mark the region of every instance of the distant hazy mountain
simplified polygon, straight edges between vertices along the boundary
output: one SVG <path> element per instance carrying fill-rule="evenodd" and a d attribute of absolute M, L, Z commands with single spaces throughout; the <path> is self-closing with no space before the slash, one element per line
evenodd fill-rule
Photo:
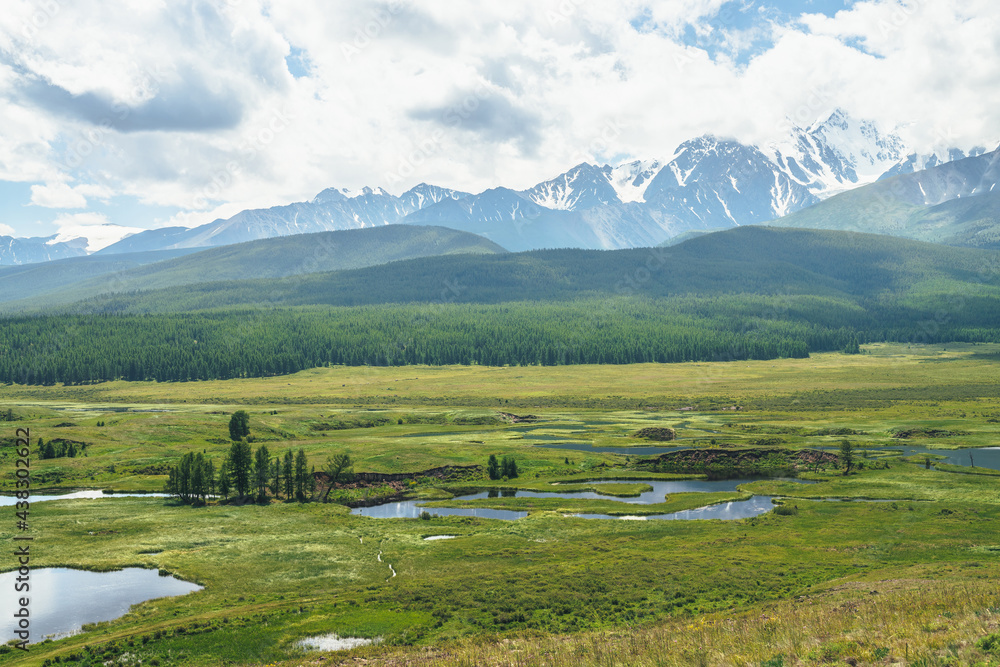
<path fill-rule="evenodd" d="M 161 288 L 257 278 L 274 278 L 374 266 L 407 259 L 458 254 L 497 254 L 507 252 L 504 248 L 473 234 L 437 227 L 391 225 L 368 229 L 298 235 L 261 240 L 202 250 L 184 249 L 117 255 L 102 255 L 24 267 L 0 269 L 0 303 L 8 302 L 4 310 L 15 311 L 51 307 L 93 297 L 100 294 L 136 292 Z"/>
<path fill-rule="evenodd" d="M 310 201 L 265 209 L 244 211 L 227 220 L 219 220 L 192 229 L 176 228 L 153 230 L 134 235 L 102 250 L 104 254 L 126 251 L 132 252 L 145 250 L 221 246 L 268 238 L 318 232 L 365 228 L 397 223 L 409 214 L 440 201 L 461 198 L 467 194 L 423 184 L 397 198 L 381 189 L 366 188 L 355 193 L 329 188 Z"/>
<path fill-rule="evenodd" d="M 0 236 L 0 265 L 21 265 L 86 255 L 87 240 L 79 239 L 68 242 L 57 242 L 55 235 L 48 237 L 17 238 L 8 236 Z"/>
<path fill-rule="evenodd" d="M 959 160 L 914 173 L 905 173 L 880 180 L 873 184 L 849 191 L 770 223 L 775 226 L 856 231 L 867 231 L 947 244 L 987 247 L 1000 247 L 1000 154 L 999 150 Z"/>

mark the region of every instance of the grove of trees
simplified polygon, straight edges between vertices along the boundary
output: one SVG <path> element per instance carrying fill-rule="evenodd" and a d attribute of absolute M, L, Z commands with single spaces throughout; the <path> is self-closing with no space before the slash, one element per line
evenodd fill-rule
<path fill-rule="evenodd" d="M 497 459 L 496 455 L 491 454 L 487 463 L 487 474 L 491 480 L 505 479 L 512 479 L 518 477 L 519 473 L 516 462 L 513 456 L 504 456 L 501 461 Z"/>
<path fill-rule="evenodd" d="M 169 472 L 165 492 L 180 499 L 184 503 L 205 502 L 209 496 L 219 495 L 226 500 L 233 496 L 236 500 L 266 503 L 272 498 L 307 502 L 314 492 L 314 477 L 308 468 L 305 450 L 300 448 L 296 456 L 289 449 L 284 455 L 272 458 L 267 447 L 263 444 L 254 451 L 245 440 L 233 442 L 228 453 L 218 465 L 209 457 L 201 453 L 187 453 Z"/>

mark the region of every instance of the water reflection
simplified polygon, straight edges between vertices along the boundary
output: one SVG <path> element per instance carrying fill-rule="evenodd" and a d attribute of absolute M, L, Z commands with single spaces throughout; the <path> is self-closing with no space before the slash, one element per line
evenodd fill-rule
<path fill-rule="evenodd" d="M 601 494 L 594 491 L 548 492 L 506 488 L 493 488 L 476 493 L 455 497 L 456 501 L 508 498 L 566 498 L 613 501 L 626 504 L 645 505 L 662 503 L 668 495 L 679 493 L 711 493 L 736 491 L 739 485 L 759 480 L 744 478 L 727 480 L 682 480 L 678 481 L 646 480 L 631 481 L 619 480 L 605 480 L 585 483 L 592 484 L 647 484 L 652 488 L 635 497 L 618 497 Z M 421 504 L 426 501 L 411 500 L 387 503 L 373 507 L 355 508 L 351 514 L 376 518 L 418 518 L 423 511 L 441 516 L 468 516 L 512 520 L 527 516 L 528 512 L 479 508 L 426 508 Z M 748 516 L 759 514 L 770 508 L 770 496 L 759 496 L 747 501 L 728 503 L 701 508 L 704 512 L 692 510 L 686 513 L 677 513 L 676 518 L 721 518 L 722 506 L 730 506 L 730 518 L 745 518 L 740 512 L 752 512 Z M 620 518 L 602 515 L 580 515 L 589 518 Z M 784 481 L 807 483 L 799 479 L 780 478 Z M 675 515 L 658 515 L 654 518 L 667 518 Z M 757 500 L 763 497 L 767 502 Z"/>
<path fill-rule="evenodd" d="M 747 500 L 726 502 L 708 506 L 666 514 L 639 516 L 620 516 L 601 514 L 575 514 L 570 516 L 588 519 L 619 520 L 706 520 L 710 519 L 731 520 L 750 518 L 768 512 L 773 508 L 772 497 L 768 496 L 754 496 Z"/>
<path fill-rule="evenodd" d="M 132 605 L 152 599 L 187 594 L 203 587 L 168 576 L 159 576 L 156 570 L 133 568 L 108 572 L 95 572 L 63 568 L 46 568 L 31 571 L 29 601 L 31 642 L 41 641 L 47 635 L 66 636 L 79 632 L 84 624 L 111 620 L 126 614 Z M 13 595 L 15 579 L 18 575 L 17 571 L 0 574 L 0 590 L 13 608 Z M 14 638 L 15 622 L 11 612 L 0 615 L 0 643 Z"/>
<path fill-rule="evenodd" d="M 167 498 L 169 494 L 155 493 L 147 493 L 143 494 L 135 493 L 126 493 L 106 494 L 99 490 L 86 490 L 74 492 L 54 495 L 45 495 L 32 493 L 30 497 L 30 503 L 34 503 L 58 500 L 91 499 L 108 499 L 130 497 Z M 0 507 L 15 505 L 19 500 L 14 496 L 5 496 L 0 496 Z"/>

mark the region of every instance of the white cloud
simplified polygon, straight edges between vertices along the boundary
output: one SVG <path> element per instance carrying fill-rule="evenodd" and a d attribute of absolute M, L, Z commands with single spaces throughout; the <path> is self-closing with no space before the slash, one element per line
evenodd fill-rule
<path fill-rule="evenodd" d="M 132 234 L 143 231 L 139 228 L 126 227 L 110 224 L 106 215 L 99 213 L 81 213 L 63 215 L 57 218 L 54 223 L 57 228 L 57 235 L 50 243 L 68 242 L 75 239 L 84 238 L 88 239 L 87 252 L 93 252 L 102 249 Z"/>
<path fill-rule="evenodd" d="M 889 127 L 900 125 L 918 148 L 929 149 L 944 140 L 964 148 L 1000 137 L 1000 5 L 986 0 L 868 0 L 830 17 L 809 14 L 800 23 L 729 33 L 716 17 L 725 0 L 624 1 L 611 3 L 565 0 L 442 3 L 429 0 L 260 0 L 103 3 L 97 0 L 60 3 L 40 27 L 30 23 L 40 4 L 27 0 L 9 0 L 0 23 L 0 179 L 44 182 L 32 202 L 65 205 L 129 194 L 150 205 L 181 207 L 175 221 L 194 225 L 250 207 L 265 207 L 309 198 L 326 187 L 385 186 L 397 192 L 423 181 L 474 191 L 501 184 L 525 188 L 586 158 L 669 157 L 680 142 L 707 132 L 766 142 L 785 130 L 787 115 L 807 124 L 837 105 Z M 721 31 L 732 50 L 773 30 L 774 45 L 743 67 L 677 42 L 685 26 L 693 23 L 702 31 Z M 293 79 L 284 60 L 294 46 L 309 63 L 309 76 Z"/>
<path fill-rule="evenodd" d="M 31 204 L 47 208 L 66 209 L 75 209 L 86 208 L 88 199 L 81 193 L 63 182 L 49 185 L 31 185 Z"/>
<path fill-rule="evenodd" d="M 0 235 L 7 236 L 14 236 L 16 233 L 13 227 L 5 224 L 0 223 Z"/>

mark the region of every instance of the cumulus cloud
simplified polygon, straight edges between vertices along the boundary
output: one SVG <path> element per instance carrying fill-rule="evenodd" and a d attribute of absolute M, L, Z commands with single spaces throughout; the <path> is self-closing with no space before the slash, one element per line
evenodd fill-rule
<path fill-rule="evenodd" d="M 56 235 L 52 242 L 66 242 L 85 237 L 88 241 L 87 252 L 95 252 L 108 246 L 132 234 L 142 231 L 142 229 L 121 226 L 111 224 L 105 215 L 98 213 L 81 213 L 77 214 L 65 214 L 58 217 L 54 223 L 57 229 Z"/>
<path fill-rule="evenodd" d="M 31 185 L 31 204 L 36 206 L 60 209 L 79 209 L 86 208 L 87 201 L 85 196 L 65 183 L 57 183 L 50 185 Z"/>

